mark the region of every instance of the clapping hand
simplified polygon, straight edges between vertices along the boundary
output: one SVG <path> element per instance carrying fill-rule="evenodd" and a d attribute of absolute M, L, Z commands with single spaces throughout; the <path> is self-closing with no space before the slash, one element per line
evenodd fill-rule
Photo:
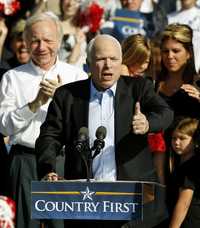
<path fill-rule="evenodd" d="M 38 99 L 41 103 L 41 105 L 45 104 L 50 99 L 48 98 L 52 98 L 57 88 L 61 86 L 62 85 L 62 81 L 60 76 L 58 74 L 57 76 L 57 80 L 47 79 L 41 81 L 40 85 L 40 89 L 38 95 L 36 99 Z"/>
<path fill-rule="evenodd" d="M 57 76 L 57 80 L 47 79 L 46 79 L 42 81 L 41 81 L 40 85 L 42 93 L 46 95 L 46 96 L 50 98 L 50 97 L 52 98 L 53 97 L 56 90 L 56 89 L 62 85 L 62 81 L 60 76 L 58 74 Z"/>
<path fill-rule="evenodd" d="M 47 103 L 50 97 L 51 98 L 52 98 L 57 88 L 61 86 L 62 84 L 61 76 L 57 75 L 57 80 L 48 79 L 42 80 L 40 84 L 40 88 L 38 93 L 37 96 L 33 102 L 29 103 L 29 107 L 31 111 L 35 113 L 38 109 L 41 106 Z"/>

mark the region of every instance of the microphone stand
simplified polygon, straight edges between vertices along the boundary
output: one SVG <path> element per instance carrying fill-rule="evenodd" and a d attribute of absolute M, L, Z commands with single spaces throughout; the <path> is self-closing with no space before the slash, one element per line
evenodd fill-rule
<path fill-rule="evenodd" d="M 90 182 L 91 177 L 92 179 L 91 171 L 91 167 L 92 167 L 90 163 L 89 162 L 89 158 L 87 161 L 86 159 L 82 157 L 83 160 L 86 168 L 87 182 Z"/>
<path fill-rule="evenodd" d="M 82 156 L 82 158 L 84 162 L 86 169 L 87 177 L 87 181 L 90 182 L 90 180 L 94 178 L 92 167 L 93 163 L 93 159 L 100 153 L 105 144 L 106 143 L 102 140 L 96 140 L 95 143 L 95 147 L 94 145 L 91 149 L 88 144 L 87 146 L 86 144 L 85 149 L 85 155 L 87 156 Z M 92 156 L 92 151 L 95 151 L 93 155 Z"/>
<path fill-rule="evenodd" d="M 90 145 L 85 145 L 85 150 L 84 148 L 85 152 L 84 155 L 81 156 L 84 162 L 86 169 L 87 180 L 89 183 L 91 179 L 93 179 L 92 163 L 93 162 L 92 151 L 89 146 Z"/>
<path fill-rule="evenodd" d="M 91 178 L 92 180 L 94 176 L 93 175 L 92 165 L 93 161 L 92 154 L 90 153 L 88 157 L 88 170 L 87 181 L 90 181 Z M 91 152 L 91 150 L 89 151 Z"/>
<path fill-rule="evenodd" d="M 86 143 L 85 147 L 86 161 L 87 178 L 87 180 L 89 183 L 92 178 L 93 180 L 93 175 L 92 164 L 93 160 L 92 155 L 92 151 L 89 145 L 89 143 Z"/>
<path fill-rule="evenodd" d="M 89 145 L 85 145 L 84 148 L 85 153 L 80 153 L 81 155 L 81 157 L 85 165 L 86 169 L 87 181 L 90 182 L 94 177 L 92 167 L 93 163 L 93 159 L 98 155 L 103 147 L 104 147 L 105 143 L 103 140 L 99 140 L 100 142 L 100 146 L 90 148 Z M 92 151 L 95 151 L 93 155 L 92 156 Z"/>

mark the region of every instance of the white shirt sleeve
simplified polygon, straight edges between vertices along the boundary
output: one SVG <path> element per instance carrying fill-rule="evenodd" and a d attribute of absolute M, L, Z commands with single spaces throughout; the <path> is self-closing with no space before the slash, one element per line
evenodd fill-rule
<path fill-rule="evenodd" d="M 27 126 L 32 119 L 38 114 L 34 113 L 29 110 L 28 104 L 23 105 L 22 104 L 20 108 L 20 104 L 22 100 L 23 94 L 21 94 L 21 98 L 16 92 L 17 88 L 14 82 L 15 81 L 11 79 L 16 76 L 14 75 L 9 75 L 9 72 L 8 72 L 4 74 L 0 86 L 0 132 L 6 136 L 8 135 L 12 135 L 17 133 Z M 20 91 L 17 92 L 20 93 Z"/>

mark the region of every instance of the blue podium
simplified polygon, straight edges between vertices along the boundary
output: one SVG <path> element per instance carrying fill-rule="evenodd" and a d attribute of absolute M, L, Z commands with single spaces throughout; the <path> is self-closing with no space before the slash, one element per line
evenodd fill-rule
<path fill-rule="evenodd" d="M 32 189 L 31 193 L 32 199 L 32 219 L 64 219 L 87 220 L 139 220 L 143 220 L 143 212 L 144 204 L 152 203 L 155 199 L 155 192 L 157 187 L 163 187 L 158 184 L 153 182 L 142 182 L 126 181 L 106 182 L 79 180 L 74 180 L 72 181 L 58 181 L 54 182 L 42 181 L 36 181 L 32 182 Z"/>

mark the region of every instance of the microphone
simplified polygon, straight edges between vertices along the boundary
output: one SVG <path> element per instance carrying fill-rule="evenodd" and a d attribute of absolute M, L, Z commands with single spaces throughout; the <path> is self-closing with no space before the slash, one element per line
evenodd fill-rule
<path fill-rule="evenodd" d="M 105 145 L 104 139 L 105 139 L 107 132 L 106 128 L 104 126 L 100 126 L 96 131 L 96 138 L 98 138 L 94 141 L 94 145 L 92 149 L 93 150 L 95 150 L 94 155 L 91 157 L 94 158 L 100 153 L 101 149 L 103 149 Z"/>
<path fill-rule="evenodd" d="M 79 152 L 82 159 L 84 163 L 86 170 L 87 175 L 87 179 L 88 181 L 92 178 L 93 178 L 92 168 L 92 164 L 91 151 L 89 145 L 89 133 L 87 128 L 85 127 L 81 127 L 78 133 L 78 136 L 76 141 L 75 142 L 75 150 Z"/>
<path fill-rule="evenodd" d="M 75 148 L 78 152 L 82 153 L 80 152 L 84 151 L 86 146 L 88 142 L 89 136 L 88 129 L 85 127 L 81 127 L 78 133 L 78 137 L 76 142 L 75 143 Z"/>

